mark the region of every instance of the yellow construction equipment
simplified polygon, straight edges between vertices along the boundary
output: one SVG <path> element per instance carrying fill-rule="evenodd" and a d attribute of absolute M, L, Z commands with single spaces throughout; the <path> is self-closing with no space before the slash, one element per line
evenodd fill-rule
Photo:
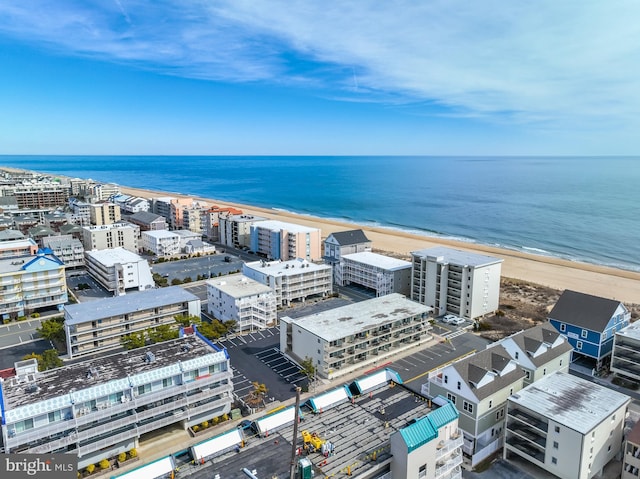
<path fill-rule="evenodd" d="M 322 446 L 326 442 L 315 433 L 310 433 L 306 430 L 302 430 L 302 436 L 305 448 L 312 452 L 320 451 Z"/>

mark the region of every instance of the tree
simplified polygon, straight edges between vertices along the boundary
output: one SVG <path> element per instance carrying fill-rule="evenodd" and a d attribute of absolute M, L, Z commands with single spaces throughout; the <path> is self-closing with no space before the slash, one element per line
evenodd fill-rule
<path fill-rule="evenodd" d="M 203 322 L 199 316 L 191 315 L 182 315 L 182 314 L 174 317 L 175 320 L 180 324 L 185 327 L 195 324 L 197 326 L 201 326 L 199 325 Z"/>
<path fill-rule="evenodd" d="M 249 396 L 246 401 L 249 405 L 253 407 L 257 407 L 264 404 L 264 396 L 266 396 L 268 389 L 264 383 L 259 383 L 258 381 L 254 381 L 251 385 L 255 388 L 250 392 Z"/>
<path fill-rule="evenodd" d="M 171 328 L 171 326 L 167 324 L 163 324 L 158 326 L 152 330 L 148 331 L 148 337 L 151 342 L 154 343 L 166 341 L 177 338 L 179 334 L 177 330 Z"/>
<path fill-rule="evenodd" d="M 313 361 L 313 359 L 309 357 L 305 357 L 305 358 L 300 364 L 301 368 L 300 372 L 306 376 L 310 383 L 315 376 L 316 370 Z"/>
<path fill-rule="evenodd" d="M 48 340 L 57 342 L 66 343 L 66 337 L 64 329 L 64 318 L 60 317 L 43 321 L 40 327 L 35 330 L 44 338 Z"/>
<path fill-rule="evenodd" d="M 21 359 L 25 360 L 32 359 L 36 359 L 38 363 L 38 370 L 43 371 L 56 368 L 62 366 L 63 364 L 62 360 L 59 358 L 59 354 L 57 350 L 53 349 L 49 349 L 44 351 L 40 354 L 33 353 L 26 355 Z"/>
<path fill-rule="evenodd" d="M 137 333 L 133 333 L 126 335 L 121 338 L 120 342 L 123 347 L 128 350 L 144 347 L 146 345 L 146 341 L 145 336 L 143 332 L 139 332 Z"/>

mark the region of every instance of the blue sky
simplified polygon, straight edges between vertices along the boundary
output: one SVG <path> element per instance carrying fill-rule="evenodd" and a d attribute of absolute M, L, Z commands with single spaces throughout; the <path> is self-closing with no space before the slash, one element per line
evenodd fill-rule
<path fill-rule="evenodd" d="M 555 0 L 401 1 L 362 0 L 337 2 L 278 0 L 263 2 L 244 0 L 85 0 L 11 0 L 0 2 L 0 154 L 111 154 L 322 155 L 392 154 L 409 155 L 634 155 L 640 151 L 640 4 L 636 1 Z"/>

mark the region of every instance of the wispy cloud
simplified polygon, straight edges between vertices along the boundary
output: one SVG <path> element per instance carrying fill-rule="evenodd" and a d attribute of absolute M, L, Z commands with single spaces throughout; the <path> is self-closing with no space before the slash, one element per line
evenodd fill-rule
<path fill-rule="evenodd" d="M 640 106 L 640 5 L 635 1 L 496 1 L 393 1 L 361 0 L 337 3 L 273 0 L 268 2 L 187 0 L 89 2 L 27 0 L 0 3 L 0 34 L 51 47 L 67 54 L 86 55 L 142 66 L 177 75 L 223 81 L 259 81 L 310 86 L 327 95 L 354 101 L 397 101 L 436 104 L 449 115 L 480 116 L 543 124 L 563 122 L 637 121 Z"/>

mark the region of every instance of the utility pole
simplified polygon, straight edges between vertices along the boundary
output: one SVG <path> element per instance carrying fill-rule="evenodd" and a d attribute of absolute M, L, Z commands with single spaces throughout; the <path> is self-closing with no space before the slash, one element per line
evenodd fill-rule
<path fill-rule="evenodd" d="M 301 388 L 296 386 L 296 397 L 295 408 L 294 425 L 292 443 L 291 457 L 290 468 L 290 479 L 295 479 L 295 462 L 297 446 L 298 426 L 299 418 L 299 414 L 300 396 Z"/>

